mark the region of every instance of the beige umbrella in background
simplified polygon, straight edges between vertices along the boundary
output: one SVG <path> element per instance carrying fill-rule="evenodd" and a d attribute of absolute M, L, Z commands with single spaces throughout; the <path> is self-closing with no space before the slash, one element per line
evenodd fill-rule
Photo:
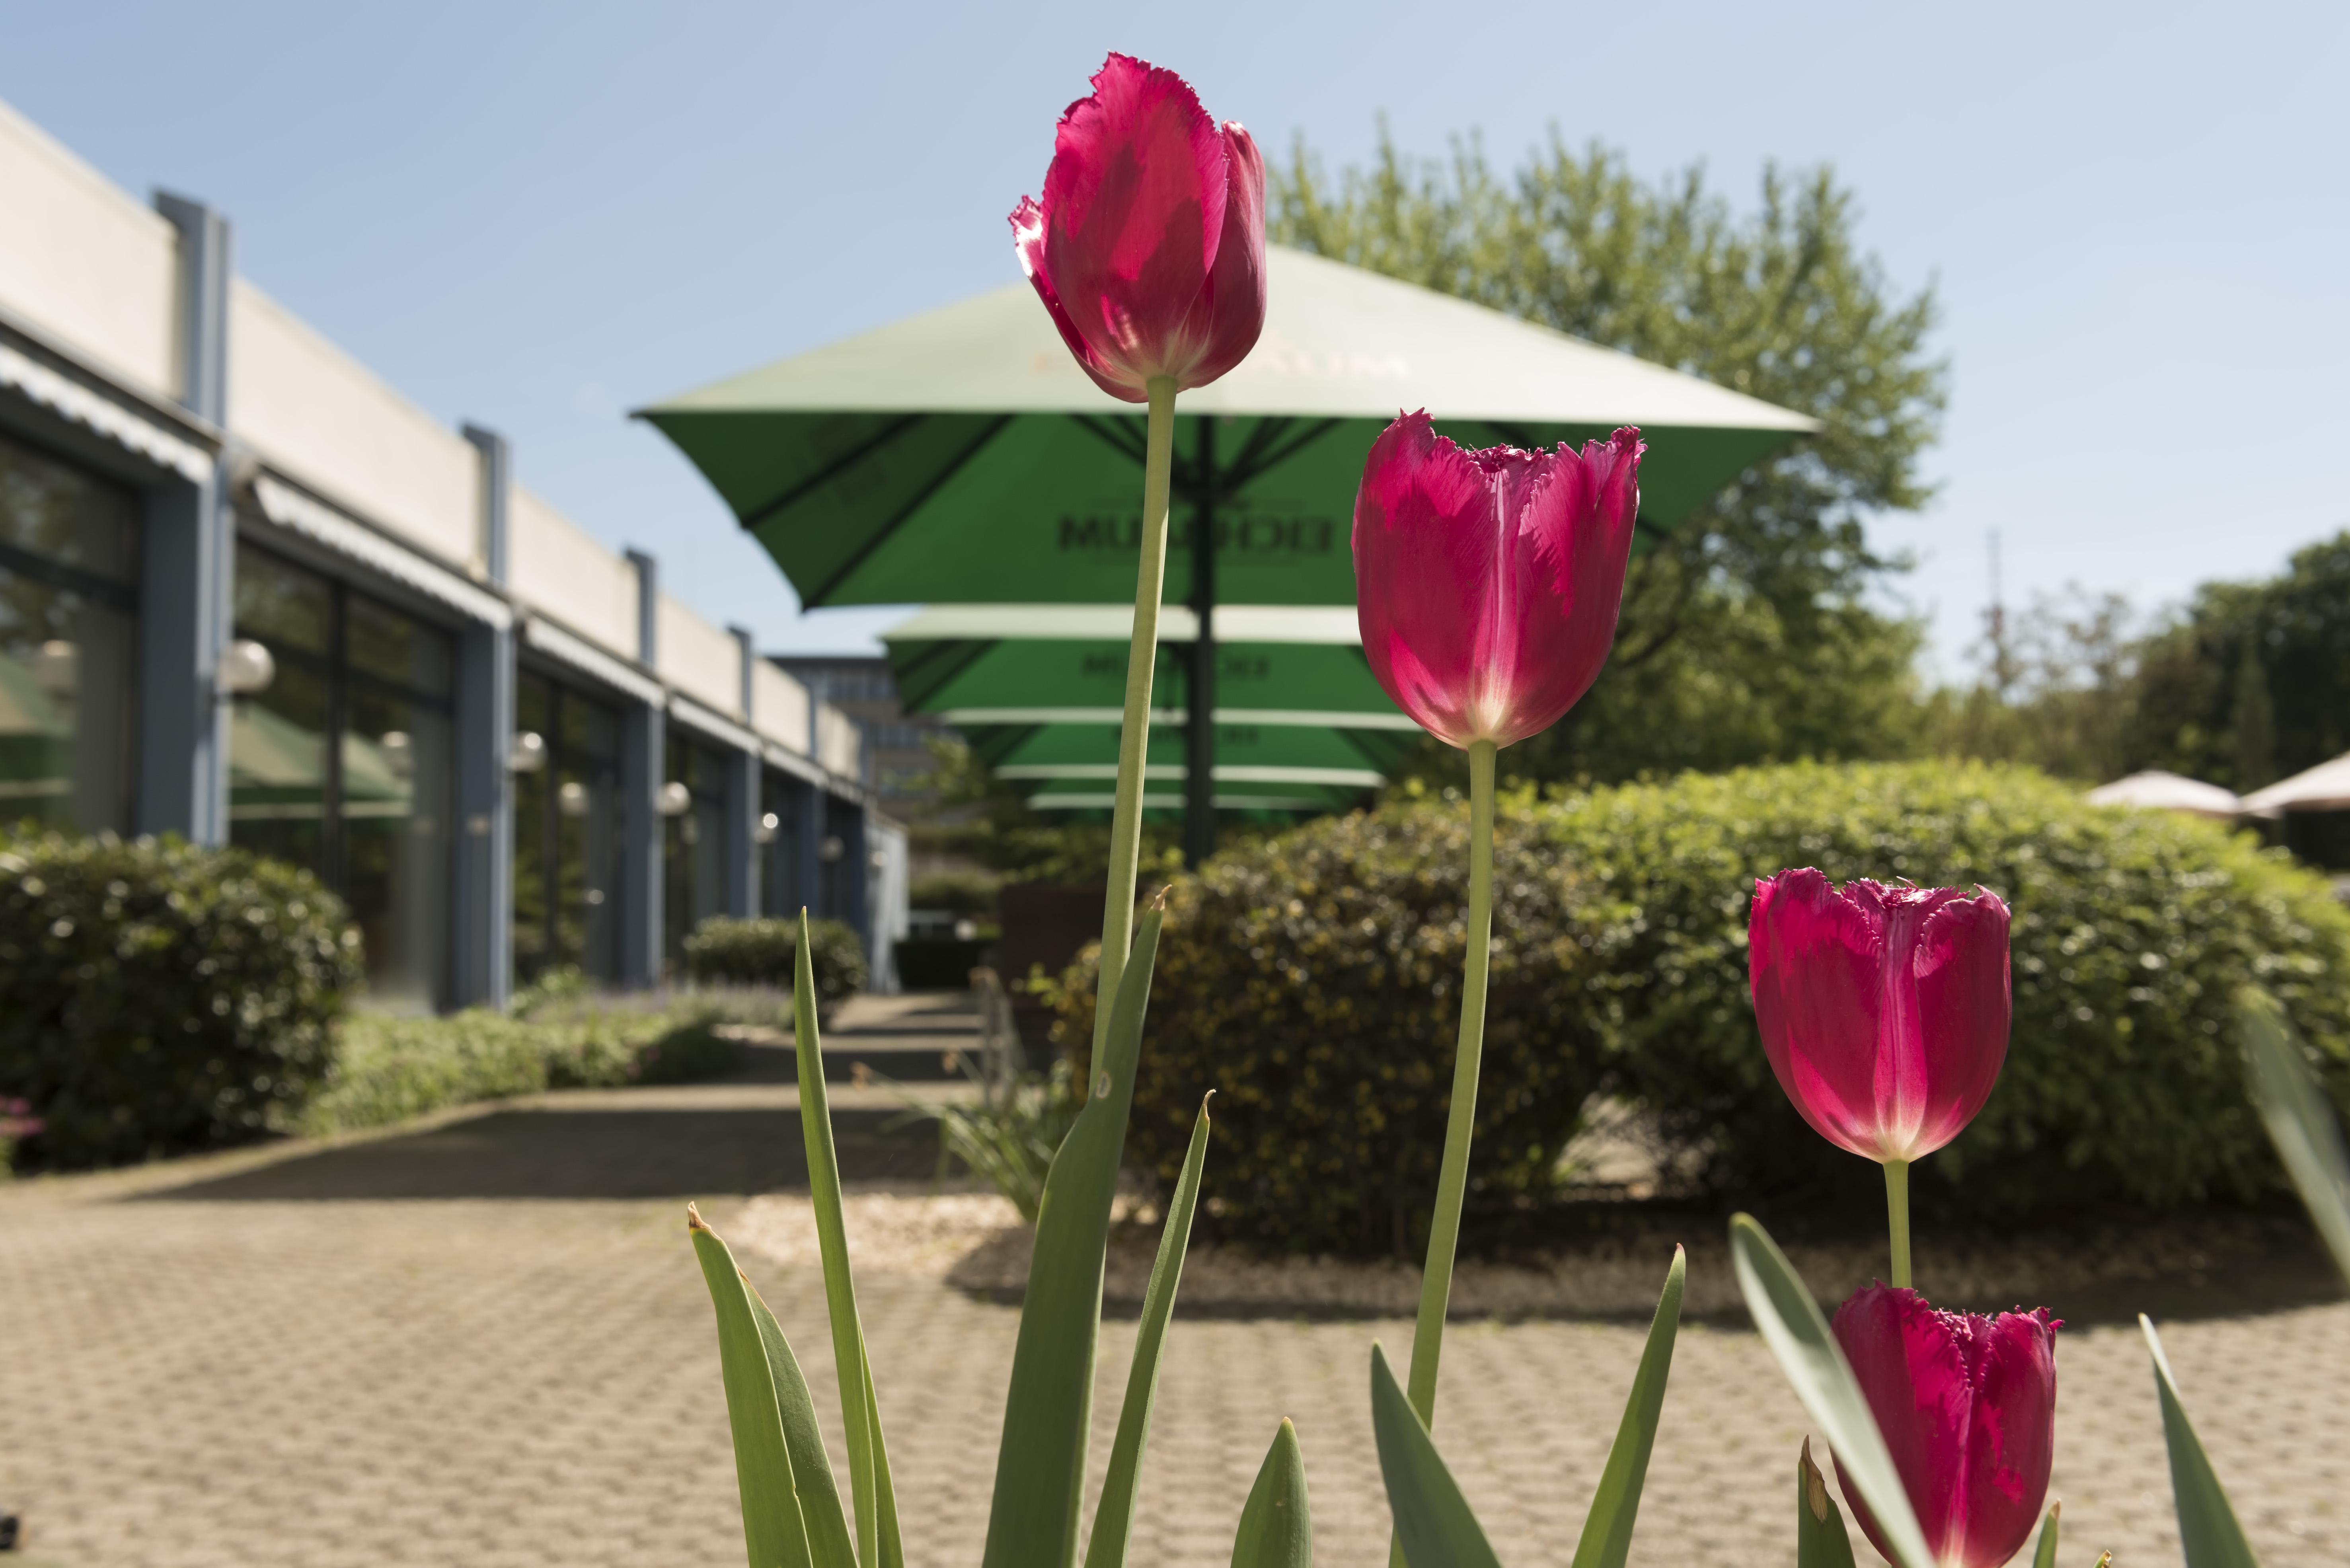
<path fill-rule="evenodd" d="M 2174 811 L 2217 818 L 2232 819 L 2244 813 L 2238 796 L 2223 787 L 2156 769 L 2137 773 L 2088 792 L 2086 798 L 2093 805 Z"/>
<path fill-rule="evenodd" d="M 2246 814 L 2271 817 L 2285 812 L 2312 812 L 2350 810 L 2350 753 L 2335 758 L 2243 797 L 2242 808 Z"/>

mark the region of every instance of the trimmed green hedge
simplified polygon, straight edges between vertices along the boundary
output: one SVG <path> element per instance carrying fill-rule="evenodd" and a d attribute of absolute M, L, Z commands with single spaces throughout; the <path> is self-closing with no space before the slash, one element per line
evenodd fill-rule
<path fill-rule="evenodd" d="M 1745 927 L 1752 878 L 1792 865 L 1814 865 L 1839 881 L 1858 876 L 1992 888 L 2012 904 L 2013 1027 L 2003 1076 L 1974 1124 L 1914 1177 L 1918 1201 L 1945 1210 L 1998 1216 L 2091 1199 L 2158 1206 L 2259 1197 L 2282 1181 L 2267 1137 L 2247 1100 L 2229 1011 L 2235 988 L 2256 978 L 2277 993 L 2329 1069 L 2336 1100 L 2350 1106 L 2350 918 L 2320 879 L 2242 833 L 2189 816 L 2088 806 L 2073 790 L 2030 771 L 1967 763 L 1760 769 L 1601 791 L 1540 808 L 1546 840 L 1589 879 L 1576 928 L 1596 970 L 1587 1025 L 1609 1060 L 1609 1085 L 1653 1108 L 1711 1187 L 1732 1193 L 1865 1182 L 1874 1175 L 1808 1132 L 1778 1090 L 1756 1039 L 1746 982 Z"/>
<path fill-rule="evenodd" d="M 247 1140 L 299 1114 L 329 1067 L 332 1023 L 362 978 L 359 947 L 339 901 L 307 873 L 234 850 L 199 848 L 174 838 L 134 842 L 26 830 L 0 840 L 0 1099 L 24 1100 L 43 1127 L 16 1148 L 19 1168 L 68 1168 L 121 1163 Z"/>
<path fill-rule="evenodd" d="M 794 989 L 799 923 L 796 919 L 712 917 L 701 921 L 684 941 L 687 973 L 698 983 L 774 987 L 788 994 Z M 825 1013 L 866 985 L 869 974 L 863 942 L 852 927 L 838 920 L 816 919 L 809 921 L 812 969 L 818 1007 Z"/>
<path fill-rule="evenodd" d="M 687 1081 L 725 1073 L 740 1062 L 741 1044 L 717 1033 L 729 1012 L 704 998 L 644 1004 L 629 998 L 585 998 L 558 1000 L 525 1018 L 481 1008 L 442 1017 L 405 1017 L 361 1012 L 342 1023 L 335 1066 L 294 1127 L 313 1136 L 390 1124 L 445 1106 L 571 1087 L 609 1087 Z"/>
<path fill-rule="evenodd" d="M 2006 1072 L 1974 1126 L 1916 1173 L 1920 1205 L 1992 1217 L 2090 1200 L 2159 1206 L 2262 1197 L 2282 1182 L 2263 1131 L 2246 1101 L 2228 1015 L 2232 990 L 2257 978 L 2280 995 L 2350 1108 L 2350 919 L 2319 878 L 2224 826 L 2169 815 L 2103 810 L 2029 770 L 1939 763 L 1755 769 L 1538 801 L 1524 793 L 1504 801 L 1497 848 L 1494 978 L 1471 1203 L 1542 1189 L 1589 1092 L 1626 1096 L 1653 1113 L 1682 1169 L 1724 1196 L 1873 1189 L 1875 1173 L 1808 1131 L 1776 1086 L 1755 1034 L 1745 974 L 1745 920 L 1754 877 L 1803 864 L 1831 875 L 1991 886 L 2013 906 L 2014 1025 Z M 1311 1251 L 1389 1250 L 1432 1195 L 1457 1017 L 1466 805 L 1430 800 L 1318 823 L 1211 862 L 1172 889 L 1129 1146 L 1139 1160 L 1171 1179 L 1201 1092 L 1221 1090 L 1211 1194 L 1225 1231 Z M 1089 1035 L 1089 979 L 1063 996 L 1063 1039 Z"/>
<path fill-rule="evenodd" d="M 1133 1158 L 1172 1183 L 1203 1093 L 1217 1090 L 1209 1214 L 1220 1233 L 1298 1250 L 1409 1253 L 1422 1243 L 1442 1144 L 1466 932 L 1467 812 L 1462 808 L 1328 818 L 1218 859 L 1170 886 L 1128 1144 Z M 1490 1192 L 1543 1188 L 1598 1079 L 1599 1063 L 1576 1027 L 1590 970 L 1568 926 L 1575 883 L 1520 817 L 1507 824 L 1495 846 L 1496 933 L 1471 1181 Z M 1058 997 L 1058 1037 L 1082 1053 L 1090 1039 L 1093 948 Z"/>

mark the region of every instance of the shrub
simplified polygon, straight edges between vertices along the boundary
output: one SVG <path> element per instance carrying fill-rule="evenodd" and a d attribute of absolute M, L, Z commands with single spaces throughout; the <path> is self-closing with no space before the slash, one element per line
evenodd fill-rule
<path fill-rule="evenodd" d="M 523 1017 L 483 1008 L 436 1018 L 361 1013 L 345 1021 L 339 1030 L 339 1051 L 327 1082 L 296 1125 L 313 1136 L 393 1123 L 444 1106 L 569 1087 L 606 1087 L 685 1081 L 728 1071 L 740 1060 L 740 1044 L 716 1032 L 726 1013 L 702 1000 L 639 1005 L 626 999 L 582 998 Z"/>
<path fill-rule="evenodd" d="M 329 1066 L 333 1023 L 361 978 L 360 950 L 340 904 L 311 874 L 234 850 L 201 848 L 174 838 L 130 842 L 26 830 L 0 841 L 0 1098 L 25 1100 L 43 1126 L 18 1144 L 20 1164 L 64 1168 L 124 1162 L 254 1138 L 300 1109 Z"/>
<path fill-rule="evenodd" d="M 2013 1027 L 2002 1079 L 1970 1127 L 1912 1178 L 1919 1204 L 1995 1216 L 2086 1199 L 2166 1206 L 2212 1199 L 2248 1199 L 2281 1186 L 2275 1158 L 2246 1096 L 2230 1015 L 2232 992 L 2255 978 L 2278 992 L 2350 1105 L 2350 915 L 2332 901 L 2323 882 L 2238 831 L 2178 815 L 2094 808 L 2067 788 L 2028 770 L 1952 763 L 1760 769 L 1595 792 L 1543 808 L 1545 841 L 1586 878 L 1575 940 L 1593 959 L 1588 1028 L 1604 1044 L 1611 1084 L 1652 1109 L 1711 1187 L 1741 1191 L 1862 1182 L 1856 1161 L 1808 1132 L 1776 1086 L 1755 1035 L 1746 983 L 1745 926 L 1753 877 L 1790 866 L 1814 865 L 1838 881 L 1858 876 L 1992 888 L 2012 904 Z"/>
<path fill-rule="evenodd" d="M 1587 1089 L 1630 1097 L 1654 1115 L 1677 1170 L 1724 1195 L 1826 1188 L 1874 1196 L 1874 1173 L 1804 1127 L 1773 1079 L 1754 1029 L 1745 972 L 1746 916 L 1753 878 L 1787 867 L 1996 889 L 2012 904 L 2013 1033 L 2002 1080 L 1970 1128 L 1912 1177 L 1919 1206 L 1996 1218 L 2081 1200 L 2158 1206 L 2254 1199 L 2282 1187 L 2276 1162 L 2245 1095 L 2230 1023 L 2230 993 L 2253 978 L 2277 992 L 2350 1107 L 2350 918 L 2316 877 L 2238 832 L 2188 817 L 2095 808 L 2035 772 L 1974 765 L 1890 764 L 1759 769 L 1558 797 L 1505 796 L 1497 841 L 1494 972 L 1473 1170 L 1488 1198 L 1538 1189 Z M 1440 1143 L 1457 1013 L 1467 808 L 1426 801 L 1318 824 L 1213 862 L 1173 888 L 1137 1090 L 1135 1158 L 1171 1178 L 1202 1091 L 1220 1090 L 1211 1185 L 1226 1232 L 1336 1251 L 1386 1243 L 1371 1226 L 1426 1213 Z M 1090 973 L 1058 992 L 1061 1042 L 1081 1054 L 1090 1035 Z"/>
<path fill-rule="evenodd" d="M 797 919 L 714 917 L 701 921 L 683 944 L 687 971 L 696 982 L 775 987 L 787 993 L 793 989 L 798 928 Z M 867 984 L 868 970 L 863 943 L 852 927 L 835 919 L 810 920 L 811 963 L 818 1007 L 826 1012 Z"/>
<path fill-rule="evenodd" d="M 1129 1137 L 1132 1156 L 1170 1184 L 1179 1170 L 1203 1093 L 1218 1091 L 1210 1194 L 1214 1227 L 1224 1234 L 1296 1250 L 1400 1253 L 1418 1247 L 1433 1199 L 1449 1095 L 1466 923 L 1467 808 L 1327 818 L 1213 860 L 1170 888 Z M 1575 884 L 1542 846 L 1523 808 L 1502 822 L 1495 850 L 1496 937 L 1471 1181 L 1491 1196 L 1544 1187 L 1596 1081 L 1597 1057 L 1577 1044 L 1588 964 L 1566 926 Z M 1062 1039 L 1082 1054 L 1090 1038 L 1092 975 L 1085 972 L 1059 990 Z"/>
<path fill-rule="evenodd" d="M 909 905 L 915 909 L 948 911 L 963 917 L 993 914 L 997 909 L 1001 877 L 986 870 L 938 873 L 911 880 L 909 891 Z"/>

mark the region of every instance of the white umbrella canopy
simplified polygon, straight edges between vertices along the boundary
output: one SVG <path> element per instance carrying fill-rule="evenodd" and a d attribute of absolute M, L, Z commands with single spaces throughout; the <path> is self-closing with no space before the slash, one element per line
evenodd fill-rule
<path fill-rule="evenodd" d="M 2157 770 L 2140 772 L 2090 791 L 2085 798 L 2094 805 L 2175 811 L 2205 816 L 2233 819 L 2244 810 L 2236 794 L 2223 787 L 2166 772 Z"/>
<path fill-rule="evenodd" d="M 2248 815 L 2272 815 L 2290 811 L 2325 811 L 2350 810 L 2350 753 L 2335 758 L 2243 797 L 2242 807 Z"/>

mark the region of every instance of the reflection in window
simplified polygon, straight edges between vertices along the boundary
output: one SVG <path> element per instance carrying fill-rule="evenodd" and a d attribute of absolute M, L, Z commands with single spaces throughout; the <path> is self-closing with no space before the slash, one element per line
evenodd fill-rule
<path fill-rule="evenodd" d="M 446 634 L 258 549 L 240 546 L 236 586 L 236 635 L 265 643 L 276 659 L 277 674 L 266 691 L 237 699 L 231 721 L 231 842 L 312 869 L 347 899 L 365 945 L 371 998 L 392 1007 L 429 1011 L 444 995 L 449 950 L 453 758 L 451 714 L 453 650 Z"/>
<path fill-rule="evenodd" d="M 665 815 L 663 826 L 664 873 L 663 902 L 664 953 L 671 965 L 681 964 L 684 939 L 702 919 L 725 912 L 725 805 L 727 797 L 726 763 L 719 753 L 671 731 L 668 741 L 665 782 L 684 784 L 689 794 L 683 810 Z"/>
<path fill-rule="evenodd" d="M 546 746 L 545 763 L 536 771 L 515 774 L 514 953 L 517 979 L 526 983 L 560 965 L 577 965 L 592 979 L 618 981 L 618 909 L 616 900 L 620 855 L 618 719 L 612 709 L 526 670 L 518 677 L 516 732 L 539 734 Z"/>
<path fill-rule="evenodd" d="M 31 819 L 70 828 L 127 832 L 130 822 L 136 682 L 134 662 L 139 528 L 133 495 L 31 448 L 0 436 L 0 822 Z"/>

